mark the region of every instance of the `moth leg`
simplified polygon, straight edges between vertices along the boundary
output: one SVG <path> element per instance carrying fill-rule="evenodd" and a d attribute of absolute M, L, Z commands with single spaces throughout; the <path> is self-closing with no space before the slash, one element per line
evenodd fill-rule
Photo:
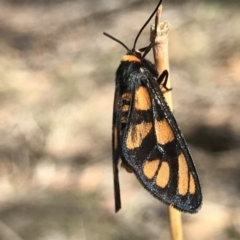
<path fill-rule="evenodd" d="M 122 167 L 129 173 L 133 173 L 133 171 L 129 165 L 125 162 L 122 161 L 121 166 Z"/>
<path fill-rule="evenodd" d="M 158 77 L 157 82 L 158 84 L 162 86 L 165 90 L 164 93 L 165 93 L 172 90 L 172 88 L 168 88 L 167 86 L 168 76 L 169 75 L 167 70 L 164 70 L 160 76 Z"/>
<path fill-rule="evenodd" d="M 145 57 L 149 52 L 152 48 L 154 44 L 155 43 L 150 43 L 147 47 L 140 49 L 140 52 L 144 52 L 142 56 L 142 59 L 145 58 Z"/>

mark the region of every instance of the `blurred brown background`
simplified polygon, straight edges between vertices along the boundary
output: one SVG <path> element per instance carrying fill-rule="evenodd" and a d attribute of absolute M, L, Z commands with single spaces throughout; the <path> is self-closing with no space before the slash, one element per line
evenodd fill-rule
<path fill-rule="evenodd" d="M 122 210 L 115 215 L 112 181 L 111 154 L 111 133 L 112 105 L 114 89 L 114 74 L 125 49 L 115 42 L 102 35 L 103 30 L 118 38 L 131 48 L 136 34 L 157 4 L 158 0 L 100 0 L 96 1 L 82 0 L 0 0 L 0 240 L 117 240 L 170 239 L 167 218 L 166 206 L 154 199 L 142 188 L 133 175 L 121 170 Z M 240 239 L 240 164 L 239 160 L 240 108 L 240 1 L 173 1 L 164 1 L 162 19 L 170 22 L 171 28 L 169 37 L 171 77 L 173 92 L 174 113 L 188 142 L 197 167 L 202 185 L 204 201 L 201 211 L 196 215 L 183 214 L 183 223 L 185 239 L 190 240 L 219 239 Z M 149 27 L 141 36 L 137 47 L 146 46 L 149 41 Z M 148 58 L 153 59 L 150 52 Z"/>

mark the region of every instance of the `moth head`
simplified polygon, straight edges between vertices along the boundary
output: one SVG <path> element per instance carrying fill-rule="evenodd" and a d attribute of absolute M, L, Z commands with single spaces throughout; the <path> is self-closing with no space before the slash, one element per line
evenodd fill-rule
<path fill-rule="evenodd" d="M 138 50 L 133 49 L 130 51 L 128 51 L 127 55 L 131 55 L 137 57 L 138 59 L 142 59 L 142 53 Z"/>
<path fill-rule="evenodd" d="M 162 2 L 162 0 L 160 0 L 158 4 L 153 12 L 148 19 L 144 24 L 138 33 L 135 39 L 132 50 L 131 50 L 121 41 L 117 39 L 109 34 L 105 32 L 103 32 L 104 35 L 108 37 L 122 45 L 127 51 L 127 55 L 133 55 L 141 59 L 144 58 L 151 49 L 153 45 L 152 43 L 146 47 L 142 48 L 138 50 L 136 50 L 136 45 L 139 37 L 144 29 L 150 21 L 154 15 L 157 11 Z"/>

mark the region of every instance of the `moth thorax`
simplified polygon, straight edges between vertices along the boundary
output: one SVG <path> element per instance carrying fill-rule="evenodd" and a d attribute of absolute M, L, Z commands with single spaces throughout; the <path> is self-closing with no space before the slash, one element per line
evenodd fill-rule
<path fill-rule="evenodd" d="M 121 60 L 123 62 L 128 62 L 126 61 L 131 62 L 141 62 L 141 58 L 140 60 L 138 57 L 134 55 L 129 55 L 127 54 L 123 56 Z"/>

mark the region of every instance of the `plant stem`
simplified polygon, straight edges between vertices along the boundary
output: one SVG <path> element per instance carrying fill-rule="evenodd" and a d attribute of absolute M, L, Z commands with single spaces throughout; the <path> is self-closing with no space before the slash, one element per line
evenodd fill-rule
<path fill-rule="evenodd" d="M 168 34 L 170 26 L 169 23 L 165 22 L 160 22 L 160 19 L 162 10 L 162 6 L 161 4 L 156 14 L 155 22 L 155 26 L 151 26 L 151 35 L 150 40 L 154 43 L 153 50 L 155 64 L 158 71 L 159 75 L 166 69 L 169 73 L 167 87 L 170 88 L 170 72 L 169 67 L 168 44 Z M 168 207 L 170 229 L 172 240 L 181 240 L 183 239 L 182 228 L 181 216 L 181 212 L 175 209 L 171 206 Z M 169 106 L 172 111 L 173 111 L 172 103 L 172 99 L 171 95 L 172 91 L 166 91 L 168 92 L 163 92 L 164 94 L 165 99 Z"/>

